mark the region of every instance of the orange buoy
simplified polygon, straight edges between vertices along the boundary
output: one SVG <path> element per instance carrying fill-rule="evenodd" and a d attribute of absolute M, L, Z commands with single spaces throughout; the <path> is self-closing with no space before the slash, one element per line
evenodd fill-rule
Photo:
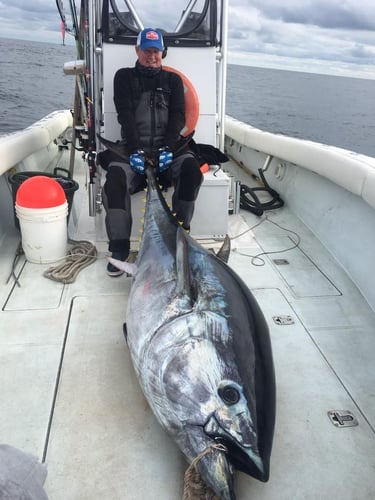
<path fill-rule="evenodd" d="M 163 66 L 164 70 L 176 73 L 180 76 L 183 82 L 184 87 L 185 103 L 185 114 L 186 122 L 184 127 L 181 132 L 182 137 L 187 137 L 190 133 L 194 131 L 199 117 L 199 102 L 198 95 L 193 85 L 189 79 L 181 72 L 173 67 L 167 66 Z"/>
<path fill-rule="evenodd" d="M 16 202 L 18 206 L 30 208 L 39 208 L 37 209 L 55 207 L 64 204 L 66 201 L 66 196 L 64 190 L 58 182 L 52 178 L 40 175 L 29 178 L 23 182 L 18 189 L 16 195 Z"/>

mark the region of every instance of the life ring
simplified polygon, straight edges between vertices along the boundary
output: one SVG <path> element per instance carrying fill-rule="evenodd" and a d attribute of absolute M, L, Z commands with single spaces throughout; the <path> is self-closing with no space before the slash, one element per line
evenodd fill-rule
<path fill-rule="evenodd" d="M 185 125 L 181 132 L 180 132 L 183 137 L 186 137 L 195 130 L 196 125 L 199 117 L 199 102 L 198 95 L 192 83 L 183 73 L 176 69 L 172 67 L 163 65 L 163 69 L 167 71 L 173 72 L 179 75 L 183 81 L 185 101 L 185 118 L 186 120 Z"/>

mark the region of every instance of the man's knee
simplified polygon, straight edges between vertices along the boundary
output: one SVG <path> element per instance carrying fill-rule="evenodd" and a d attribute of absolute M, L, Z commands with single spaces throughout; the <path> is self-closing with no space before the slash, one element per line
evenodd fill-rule
<path fill-rule="evenodd" d="M 110 208 L 114 208 L 125 209 L 125 202 L 127 191 L 127 179 L 125 171 L 120 165 L 111 165 L 108 170 L 106 176 L 106 180 L 103 188 L 108 207 Z"/>
<path fill-rule="evenodd" d="M 120 187 L 123 189 L 127 189 L 127 179 L 125 171 L 123 167 L 119 165 L 115 164 L 110 166 L 107 172 L 106 176 L 106 180 L 105 184 L 111 189 L 116 187 Z"/>
<path fill-rule="evenodd" d="M 181 166 L 180 176 L 178 188 L 178 199 L 186 201 L 195 201 L 198 194 L 199 189 L 203 179 L 203 176 L 200 170 L 199 162 L 193 157 L 190 157 L 185 159 Z"/>

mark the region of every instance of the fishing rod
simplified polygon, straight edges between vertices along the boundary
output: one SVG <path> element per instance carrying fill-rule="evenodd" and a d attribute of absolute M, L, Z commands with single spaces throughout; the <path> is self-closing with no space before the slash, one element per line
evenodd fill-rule
<path fill-rule="evenodd" d="M 81 5 L 78 27 L 78 18 L 74 0 L 69 1 L 73 29 L 68 28 L 67 25 L 64 7 L 62 0 L 56 0 L 56 4 L 63 24 L 67 32 L 70 32 L 75 37 L 77 54 L 82 66 L 80 71 L 74 70 L 73 74 L 76 74 L 76 85 L 74 103 L 73 136 L 72 144 L 73 143 L 70 172 L 72 173 L 73 168 L 76 132 L 77 133 L 81 150 L 83 151 L 83 156 L 88 165 L 89 173 L 89 211 L 90 215 L 95 215 L 96 150 L 95 117 L 95 84 L 94 80 L 95 68 L 94 52 L 95 36 L 95 21 L 94 2 L 91 0 L 82 0 Z M 72 75 L 67 67 L 67 73 Z"/>
<path fill-rule="evenodd" d="M 56 4 L 61 20 L 62 24 L 64 27 L 64 31 L 72 35 L 78 41 L 78 24 L 76 8 L 74 1 L 70 0 L 69 5 L 70 3 L 70 14 L 72 18 L 72 28 L 69 27 L 66 20 L 66 16 L 64 6 L 62 0 L 56 0 Z"/>

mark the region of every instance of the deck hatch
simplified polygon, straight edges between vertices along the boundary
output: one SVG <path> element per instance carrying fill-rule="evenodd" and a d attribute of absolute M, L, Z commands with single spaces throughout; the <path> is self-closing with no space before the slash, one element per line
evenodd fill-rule
<path fill-rule="evenodd" d="M 294 324 L 295 322 L 292 316 L 288 315 L 278 315 L 276 316 L 272 316 L 273 320 L 276 324 L 281 326 Z"/>
<path fill-rule="evenodd" d="M 281 235 L 271 235 L 271 227 L 262 227 L 263 234 L 260 233 L 256 234 L 256 240 L 265 254 L 271 255 L 271 261 L 277 271 L 295 297 L 317 297 L 340 296 L 341 292 L 325 272 L 320 269 L 319 263 L 315 263 L 313 259 L 300 246 L 292 248 L 294 241 L 287 236 Z M 283 255 L 288 250 L 287 258 Z"/>
<path fill-rule="evenodd" d="M 65 285 L 57 282 L 46 279 L 42 273 L 49 268 L 52 264 L 37 264 L 26 261 L 22 264 L 21 270 L 16 272 L 20 286 L 13 283 L 8 296 L 2 308 L 5 311 L 40 310 L 44 310 L 57 309 L 60 304 Z"/>
<path fill-rule="evenodd" d="M 286 259 L 281 258 L 279 259 L 273 259 L 274 264 L 277 265 L 288 265 L 289 263 L 290 262 Z"/>

